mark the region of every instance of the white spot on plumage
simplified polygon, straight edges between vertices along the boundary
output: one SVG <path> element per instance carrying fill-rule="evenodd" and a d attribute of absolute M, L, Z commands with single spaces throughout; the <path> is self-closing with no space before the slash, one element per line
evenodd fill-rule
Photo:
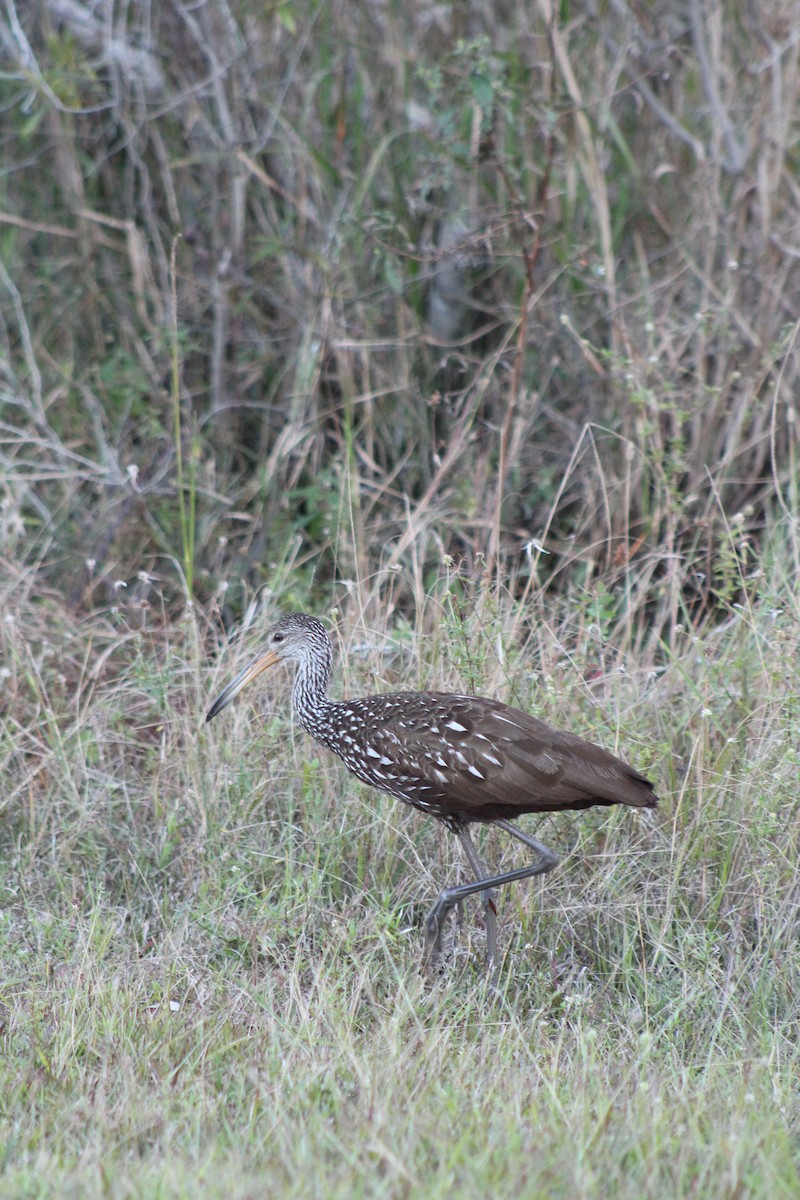
<path fill-rule="evenodd" d="M 535 760 L 536 769 L 544 774 L 555 775 L 559 774 L 560 768 L 559 763 L 548 755 L 539 755 Z"/>
<path fill-rule="evenodd" d="M 484 780 L 485 777 L 483 775 L 473 764 L 469 764 L 468 769 L 471 774 L 479 779 Z"/>
<path fill-rule="evenodd" d="M 467 727 L 454 720 L 449 720 L 451 721 L 446 722 L 446 727 L 452 730 L 452 731 L 462 733 L 467 731 Z"/>
<path fill-rule="evenodd" d="M 368 746 L 366 751 L 368 756 L 378 759 L 382 757 L 379 752 L 375 750 L 372 746 Z"/>
<path fill-rule="evenodd" d="M 497 766 L 502 766 L 501 760 L 500 760 L 493 755 L 485 751 L 484 752 L 484 758 L 488 761 Z"/>

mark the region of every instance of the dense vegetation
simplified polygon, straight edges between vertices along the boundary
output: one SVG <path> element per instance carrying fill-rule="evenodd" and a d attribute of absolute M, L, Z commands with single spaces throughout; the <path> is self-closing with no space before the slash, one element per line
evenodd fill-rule
<path fill-rule="evenodd" d="M 800 824 L 797 795 L 800 514 L 798 494 L 800 50 L 793 4 L 480 3 L 134 3 L 8 2 L 0 19 L 0 605 L 2 797 L 0 801 L 0 1192 L 5 1196 L 460 1196 L 795 1197 L 800 1190 L 798 1059 Z M 298 606 L 325 616 L 337 632 L 343 693 L 427 685 L 497 694 L 617 750 L 658 783 L 657 813 L 595 812 L 540 821 L 537 834 L 563 856 L 557 873 L 501 895 L 502 997 L 484 993 L 479 905 L 472 905 L 441 980 L 419 973 L 419 921 L 438 885 L 462 869 L 448 838 L 431 822 L 364 791 L 291 727 L 285 676 L 267 683 L 266 724 L 244 702 L 203 730 L 205 706 L 278 611 Z M 486 856 L 511 863 L 512 848 L 487 833 Z"/>

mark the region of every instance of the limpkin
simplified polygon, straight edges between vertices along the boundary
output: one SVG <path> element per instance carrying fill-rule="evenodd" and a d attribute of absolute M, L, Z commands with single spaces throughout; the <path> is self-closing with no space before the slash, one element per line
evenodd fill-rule
<path fill-rule="evenodd" d="M 639 808 L 653 807 L 658 803 L 651 782 L 611 753 L 571 733 L 559 731 L 523 711 L 484 697 L 432 692 L 400 692 L 331 703 L 326 694 L 332 669 L 332 643 L 320 621 L 301 612 L 282 616 L 267 635 L 267 646 L 229 683 L 210 708 L 205 720 L 210 721 L 265 669 L 284 660 L 298 664 L 292 697 L 299 723 L 314 738 L 336 753 L 359 779 L 442 821 L 459 839 L 476 880 L 444 889 L 425 920 L 425 962 L 439 961 L 443 926 L 451 909 L 473 893 L 481 893 L 485 917 L 488 969 L 493 980 L 496 972 L 496 887 L 550 871 L 558 863 L 554 853 L 510 822 L 521 815 L 620 803 Z M 527 845 L 538 856 L 533 864 L 495 875 L 488 873 L 470 837 L 471 823 L 493 823 Z"/>

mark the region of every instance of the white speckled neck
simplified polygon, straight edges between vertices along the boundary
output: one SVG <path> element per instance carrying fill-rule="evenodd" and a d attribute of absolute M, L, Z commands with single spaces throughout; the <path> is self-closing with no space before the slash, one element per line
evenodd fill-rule
<path fill-rule="evenodd" d="M 297 657 L 298 667 L 293 690 L 293 703 L 300 724 L 313 737 L 325 741 L 331 729 L 331 710 L 335 707 L 326 697 L 332 668 L 332 648 L 329 637 L 320 624 L 318 628 L 310 627 L 307 632 L 307 640 L 303 642 Z"/>

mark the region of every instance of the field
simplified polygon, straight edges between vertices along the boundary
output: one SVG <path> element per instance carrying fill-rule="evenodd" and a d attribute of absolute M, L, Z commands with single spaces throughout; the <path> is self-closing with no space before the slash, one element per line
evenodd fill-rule
<path fill-rule="evenodd" d="M 183 5 L 130 5 L 126 26 L 76 20 L 77 5 L 7 6 L 0 23 L 2 101 L 0 423 L 0 1194 L 4 1197 L 509 1197 L 736 1200 L 800 1195 L 800 962 L 798 329 L 797 170 L 800 47 L 790 9 L 771 3 L 745 19 L 720 10 L 536 5 Z M 336 640 L 334 696 L 423 687 L 496 696 L 608 747 L 653 779 L 662 801 L 654 812 L 597 809 L 523 821 L 562 861 L 549 876 L 504 888 L 497 899 L 502 963 L 497 993 L 486 986 L 481 906 L 471 900 L 435 977 L 421 969 L 422 919 L 443 884 L 467 878 L 456 841 L 433 821 L 360 785 L 292 720 L 290 672 L 278 667 L 209 725 L 203 715 L 281 610 L 319 614 Z M 477 835 L 487 860 L 507 870 L 525 862 L 523 848 L 489 828 Z"/>

